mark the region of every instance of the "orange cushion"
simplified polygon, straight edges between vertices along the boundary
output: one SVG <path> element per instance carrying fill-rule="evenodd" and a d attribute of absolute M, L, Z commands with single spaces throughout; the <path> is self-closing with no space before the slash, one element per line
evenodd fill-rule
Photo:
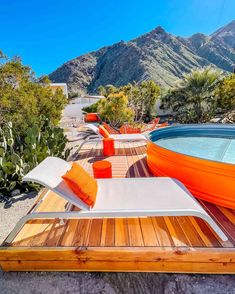
<path fill-rule="evenodd" d="M 109 133 L 103 126 L 99 126 L 99 132 L 104 138 L 108 138 L 109 137 Z"/>
<path fill-rule="evenodd" d="M 89 206 L 93 207 L 95 203 L 97 193 L 98 189 L 97 181 L 93 178 L 79 165 L 75 163 L 73 163 L 71 169 L 68 171 L 62 177 L 66 183 L 77 196 L 85 203 Z"/>
<path fill-rule="evenodd" d="M 95 122 L 99 121 L 99 118 L 97 114 L 95 113 L 87 113 L 85 116 L 85 121 L 88 122 Z"/>
<path fill-rule="evenodd" d="M 121 134 L 130 134 L 141 133 L 141 132 L 140 128 L 129 126 L 131 125 L 125 125 L 121 126 L 119 130 Z"/>
<path fill-rule="evenodd" d="M 119 134 L 119 131 L 118 131 L 109 125 L 107 123 L 103 122 L 103 126 L 109 133 L 110 134 Z"/>

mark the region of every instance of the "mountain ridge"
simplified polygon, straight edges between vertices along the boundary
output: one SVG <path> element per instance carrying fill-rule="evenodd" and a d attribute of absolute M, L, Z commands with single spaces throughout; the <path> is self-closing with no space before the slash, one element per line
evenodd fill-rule
<path fill-rule="evenodd" d="M 158 83 L 163 87 L 168 87 L 174 85 L 175 81 L 194 68 L 200 68 L 207 65 L 226 71 L 232 71 L 235 60 L 235 20 L 227 25 L 222 27 L 209 36 L 201 33 L 196 33 L 187 38 L 173 35 L 167 32 L 159 25 L 151 31 L 129 41 L 121 41 L 109 46 L 106 46 L 68 61 L 62 65 L 48 76 L 54 82 L 63 82 L 67 83 L 70 92 L 95 92 L 100 85 L 112 84 L 118 86 L 120 86 L 134 81 L 139 82 L 143 80 L 152 79 Z"/>

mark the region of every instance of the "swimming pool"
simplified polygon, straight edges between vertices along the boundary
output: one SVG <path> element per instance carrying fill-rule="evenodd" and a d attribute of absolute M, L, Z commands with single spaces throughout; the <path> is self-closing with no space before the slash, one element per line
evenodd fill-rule
<path fill-rule="evenodd" d="M 216 204 L 228 207 L 235 208 L 235 126 L 231 125 L 214 124 L 212 125 L 179 125 L 156 130 L 149 134 L 149 141 L 147 145 L 147 162 L 150 169 L 155 176 L 167 176 L 176 178 L 186 185 L 193 195 Z"/>
<path fill-rule="evenodd" d="M 223 162 L 231 163 L 235 163 L 235 138 L 217 137 L 198 136 L 200 137 L 190 136 L 160 139 L 157 141 L 157 145 L 170 150 L 188 155 L 201 158 Z"/>

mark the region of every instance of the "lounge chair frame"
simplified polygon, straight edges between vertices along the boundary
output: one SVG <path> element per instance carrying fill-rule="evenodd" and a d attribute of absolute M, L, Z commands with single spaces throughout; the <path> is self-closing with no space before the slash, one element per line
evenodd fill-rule
<path fill-rule="evenodd" d="M 148 139 L 148 137 L 146 135 L 142 134 L 110 134 L 110 136 L 109 137 L 114 139 L 115 141 L 122 142 L 134 142 L 147 141 Z M 85 127 L 95 133 L 95 135 L 93 134 L 87 137 L 79 146 L 77 152 L 79 152 L 84 145 L 88 143 L 94 143 L 102 141 L 104 138 L 99 132 L 98 128 L 95 126 L 91 124 L 86 124 Z"/>
<path fill-rule="evenodd" d="M 53 157 L 49 157 L 40 164 L 24 177 L 24 181 L 31 181 L 36 182 L 46 187 L 69 202 L 64 211 L 60 212 L 37 212 L 36 210 L 49 194 L 49 190 L 35 207 L 26 216 L 22 217 L 13 230 L 8 236 L 4 243 L 11 243 L 24 225 L 29 221 L 35 219 L 58 219 L 62 224 L 65 219 L 107 218 L 121 218 L 125 217 L 130 218 L 142 217 L 175 216 L 191 216 L 200 218 L 207 222 L 223 241 L 227 241 L 227 237 L 215 222 L 199 204 L 189 192 L 182 183 L 177 180 L 168 178 L 152 178 L 98 179 L 98 191 L 97 200 L 95 206 L 91 209 L 74 194 L 60 177 L 72 166 L 69 163 L 61 159 Z M 81 209 L 78 211 L 71 211 L 73 205 Z M 139 192 L 140 187 L 147 187 L 143 196 L 143 190 Z M 156 196 L 151 193 L 156 191 Z M 145 199 L 147 194 L 151 195 Z M 123 200 L 127 199 L 127 204 Z M 105 193 L 110 195 L 106 197 Z M 132 199 L 133 201 L 133 209 L 132 206 Z"/>

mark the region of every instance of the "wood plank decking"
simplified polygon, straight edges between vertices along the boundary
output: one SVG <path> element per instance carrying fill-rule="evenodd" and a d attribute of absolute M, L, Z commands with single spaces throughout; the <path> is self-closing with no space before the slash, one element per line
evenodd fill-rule
<path fill-rule="evenodd" d="M 200 219 L 192 217 L 154 217 L 130 219 L 125 218 L 111 219 L 66 220 L 63 225 L 57 220 L 36 220 L 28 222 L 21 230 L 11 244 L 3 244 L 0 249 L 0 267 L 6 271 L 54 270 L 69 271 L 142 271 L 199 273 L 235 273 L 235 211 L 208 203 L 200 201 L 203 206 L 217 222 L 228 237 L 228 241 L 223 242 L 205 222 Z M 131 144 L 127 143 L 121 144 L 116 143 L 116 155 L 106 159 L 112 162 L 114 177 L 141 177 L 152 176 L 147 166 L 145 156 L 145 147 L 139 143 Z M 91 164 L 95 161 L 104 159 L 100 144 L 85 145 L 79 154 L 78 161 L 87 171 L 92 172 Z M 50 191 L 44 190 L 39 198 L 47 193 L 46 200 L 38 207 L 38 211 L 64 211 L 66 203 L 64 200 Z"/>

